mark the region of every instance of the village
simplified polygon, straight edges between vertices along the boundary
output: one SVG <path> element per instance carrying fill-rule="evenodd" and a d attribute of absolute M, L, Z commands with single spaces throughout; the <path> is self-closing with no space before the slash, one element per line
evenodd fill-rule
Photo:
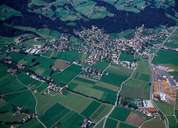
<path fill-rule="evenodd" d="M 104 59 L 113 64 L 120 65 L 132 71 L 136 68 L 137 64 L 135 61 L 123 61 L 119 60 L 121 52 L 125 52 L 131 55 L 136 56 L 140 56 L 146 59 L 153 55 L 152 54 L 151 48 L 163 47 L 158 44 L 150 45 L 148 41 L 153 41 L 157 40 L 162 37 L 166 38 L 168 35 L 168 31 L 166 30 L 156 34 L 144 36 L 144 25 L 143 25 L 137 29 L 132 39 L 111 39 L 111 37 L 103 32 L 104 31 L 94 26 L 93 25 L 91 29 L 87 29 L 77 33 L 81 40 L 82 40 L 86 43 L 82 43 L 78 46 L 72 47 L 69 42 L 69 37 L 62 34 L 58 40 L 51 40 L 43 45 L 34 45 L 30 48 L 26 48 L 22 45 L 24 40 L 29 39 L 40 40 L 40 38 L 35 36 L 27 35 L 17 37 L 15 41 L 21 47 L 21 49 L 12 46 L 7 49 L 7 53 L 14 52 L 30 55 L 40 56 L 43 53 L 49 50 L 53 50 L 58 52 L 62 52 L 70 50 L 76 50 L 80 53 L 88 55 L 88 58 L 83 61 L 70 63 L 68 62 L 59 61 L 51 67 L 53 72 L 58 71 L 62 72 L 66 67 L 59 67 L 59 64 L 70 66 L 71 64 L 86 65 L 82 67 L 82 76 L 86 78 L 91 78 L 96 80 L 100 80 L 103 75 L 103 71 L 90 66 Z M 154 79 L 153 84 L 152 98 L 155 100 L 159 100 L 174 104 L 176 99 L 176 81 L 166 73 L 166 68 L 159 66 L 154 66 L 153 69 L 154 73 L 153 75 Z M 14 75 L 18 72 L 25 71 L 27 75 L 34 79 L 39 81 L 48 83 L 48 87 L 46 89 L 43 93 L 43 95 L 52 95 L 59 94 L 63 95 L 65 91 L 68 87 L 68 85 L 60 85 L 55 82 L 51 77 L 44 77 L 39 74 L 32 71 L 25 65 L 13 62 L 10 58 L 6 58 L 2 62 L 9 66 L 8 72 Z M 137 99 L 132 101 L 124 99 L 120 99 L 121 101 L 120 105 L 126 108 L 130 108 L 145 114 L 149 117 L 154 117 L 158 116 L 159 111 L 155 107 L 151 100 L 147 100 Z M 80 128 L 87 128 L 94 124 L 89 118 L 85 118 Z M 25 122 L 32 118 L 39 115 L 28 115 L 23 118 L 23 122 Z M 34 93 L 37 93 L 37 90 L 34 90 Z"/>
<path fill-rule="evenodd" d="M 70 45 L 69 41 L 69 37 L 66 35 L 62 34 L 58 40 L 52 40 L 46 41 L 48 42 L 43 45 L 34 45 L 33 47 L 26 49 L 22 47 L 21 50 L 24 50 L 21 52 L 24 52 L 28 54 L 39 54 L 39 55 L 49 50 L 54 50 L 60 52 L 66 51 L 69 50 L 76 50 L 80 53 L 89 55 L 88 56 L 88 58 L 83 62 L 79 62 L 82 63 L 86 63 L 90 65 L 94 64 L 98 61 L 103 59 L 107 59 L 113 63 L 118 64 L 119 62 L 119 56 L 122 50 L 123 51 L 130 53 L 129 54 L 142 56 L 147 59 L 150 56 L 151 52 L 150 48 L 153 47 L 157 48 L 159 46 L 156 44 L 149 44 L 150 41 L 155 41 L 160 39 L 161 38 L 165 38 L 168 36 L 169 32 L 165 29 L 165 30 L 161 32 L 156 34 L 144 35 L 144 25 L 140 26 L 142 27 L 137 28 L 133 37 L 134 38 L 126 39 L 114 39 L 114 40 L 101 29 L 98 28 L 94 26 L 91 27 L 91 29 L 85 29 L 81 31 L 76 33 L 84 43 L 79 44 L 81 45 L 75 46 L 75 47 Z M 18 37 L 15 41 L 18 45 L 23 44 L 23 41 L 28 39 L 30 38 L 34 38 L 34 42 L 36 40 L 40 40 L 40 38 L 38 37 L 33 36 L 29 35 L 22 35 Z"/>

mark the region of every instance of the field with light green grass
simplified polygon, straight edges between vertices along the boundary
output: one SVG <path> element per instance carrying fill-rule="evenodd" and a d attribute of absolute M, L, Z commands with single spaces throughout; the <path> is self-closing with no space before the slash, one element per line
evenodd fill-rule
<path fill-rule="evenodd" d="M 119 60 L 120 58 L 120 61 L 128 61 L 133 62 L 135 60 L 133 55 L 123 52 L 121 52 L 120 56 Z"/>
<path fill-rule="evenodd" d="M 40 119 L 44 122 L 47 127 L 51 127 L 56 125 L 57 124 L 62 127 L 63 127 L 63 125 L 66 127 L 65 125 L 69 125 L 71 124 L 66 124 L 68 120 L 68 117 L 70 120 L 70 117 L 73 119 L 77 118 L 77 120 L 76 120 L 77 122 L 73 122 L 75 120 L 71 120 L 74 124 L 72 125 L 75 126 L 77 128 L 82 122 L 82 118 L 84 117 L 82 117 L 76 113 L 71 111 L 63 106 L 59 104 L 56 104 L 54 105 L 45 112 L 44 115 L 41 115 Z M 51 118 L 51 115 L 53 115 L 53 118 Z M 72 118 L 74 115 L 75 117 L 76 118 Z M 62 122 L 59 121 L 63 120 L 62 121 Z M 68 115 L 72 115 L 70 116 Z"/>
<path fill-rule="evenodd" d="M 110 84 L 105 83 L 98 81 L 93 81 L 86 79 L 77 77 L 77 78 L 72 81 L 69 85 L 69 89 L 73 90 L 74 91 L 78 92 L 82 94 L 84 94 L 88 96 L 93 97 L 106 102 L 114 104 L 116 97 L 117 88 L 115 88 L 113 89 L 112 84 L 110 88 Z M 102 86 L 103 85 L 105 86 Z"/>
<path fill-rule="evenodd" d="M 119 87 L 120 86 L 122 82 L 126 80 L 130 74 L 130 71 L 127 69 L 123 67 L 122 67 L 119 65 L 115 66 L 117 65 L 111 65 L 104 73 L 101 79 L 101 81 L 111 84 L 112 84 Z"/>
<path fill-rule="evenodd" d="M 150 74 L 151 72 L 149 67 L 148 62 L 147 62 L 144 60 L 140 60 L 138 63 L 137 69 L 134 72 L 132 76 L 123 86 L 122 90 L 120 94 L 125 97 L 135 98 L 139 98 L 148 99 L 150 94 L 149 95 L 150 90 L 150 86 L 149 84 L 150 78 Z"/>
<path fill-rule="evenodd" d="M 174 51 L 166 50 L 160 50 L 155 58 L 154 57 L 153 63 L 158 64 L 165 64 L 174 65 L 178 65 L 178 60 L 177 62 L 178 58 L 178 53 Z"/>
<path fill-rule="evenodd" d="M 81 66 L 74 64 L 73 64 L 67 68 L 62 72 L 58 72 L 54 74 L 52 75 L 54 76 L 52 76 L 57 84 L 61 84 L 60 83 L 64 84 L 68 84 L 68 82 L 69 82 L 78 75 L 81 71 Z"/>
<path fill-rule="evenodd" d="M 165 126 L 164 121 L 159 118 L 155 118 L 155 119 L 148 120 L 147 122 L 143 123 L 144 124 L 140 127 L 143 128 L 165 128 Z"/>

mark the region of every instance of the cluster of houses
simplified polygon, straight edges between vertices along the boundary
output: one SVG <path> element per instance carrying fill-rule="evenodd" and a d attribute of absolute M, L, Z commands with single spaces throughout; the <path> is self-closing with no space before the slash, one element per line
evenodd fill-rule
<path fill-rule="evenodd" d="M 124 61 L 120 61 L 120 63 L 122 66 L 127 68 L 128 69 L 132 70 L 136 68 L 137 64 L 136 62 Z"/>
<path fill-rule="evenodd" d="M 43 50 L 44 51 L 45 51 L 49 49 L 54 50 L 60 52 L 58 51 L 63 51 L 68 50 L 69 44 L 69 40 L 67 35 L 63 34 L 61 34 L 60 38 L 56 40 L 56 39 L 51 40 L 47 43 L 44 45 Z"/>
<path fill-rule="evenodd" d="M 48 87 L 47 88 L 47 92 L 49 95 L 51 91 L 52 92 L 63 94 L 63 89 L 65 89 L 65 87 L 61 87 L 54 84 L 53 83 L 49 83 Z"/>
<path fill-rule="evenodd" d="M 139 111 L 147 115 L 148 116 L 154 116 L 158 115 L 158 111 L 153 104 L 151 100 L 140 100 L 140 102 L 137 102 L 138 110 Z"/>
<path fill-rule="evenodd" d="M 133 37 L 129 39 L 111 39 L 109 35 L 105 33 L 100 29 L 94 26 L 93 25 L 91 29 L 85 29 L 82 31 L 78 33 L 79 37 L 85 42 L 84 44 L 80 45 L 79 50 L 81 52 L 83 52 L 89 55 L 88 59 L 87 60 L 86 59 L 87 63 L 92 64 L 96 63 L 99 60 L 103 60 L 101 59 L 105 58 L 116 64 L 120 63 L 119 62 L 119 55 L 121 51 L 125 51 L 131 54 L 135 54 L 145 57 L 143 58 L 147 58 L 152 54 L 150 49 L 149 48 L 149 42 L 152 41 L 159 40 L 160 38 L 164 38 L 168 36 L 169 33 L 166 31 L 162 31 L 158 33 L 154 34 L 152 34 L 144 35 L 144 25 L 140 26 L 142 27 L 137 28 L 137 29 Z"/>
<path fill-rule="evenodd" d="M 34 54 L 39 54 L 39 53 L 41 50 L 42 46 L 40 45 L 33 45 L 33 47 L 26 50 L 25 53 Z"/>
<path fill-rule="evenodd" d="M 153 117 L 158 115 L 158 111 L 154 105 L 152 101 L 152 100 L 141 99 L 139 98 L 140 99 L 135 99 L 123 97 L 119 97 L 120 105 L 126 108 L 129 108 L 140 112 L 145 114 L 146 115 L 150 117 Z"/>
<path fill-rule="evenodd" d="M 31 113 L 33 114 L 27 114 L 24 118 L 23 116 L 22 122 L 24 123 L 28 121 L 37 117 L 37 114 Z"/>
<path fill-rule="evenodd" d="M 150 49 L 149 48 L 148 42 L 157 40 L 164 37 L 164 38 L 168 36 L 168 32 L 166 31 L 162 31 L 156 34 L 152 34 L 144 35 L 144 25 L 140 26 L 142 27 L 137 28 L 137 29 L 133 37 L 129 39 L 113 39 L 101 29 L 97 27 L 93 26 L 89 29 L 85 29 L 81 31 L 76 33 L 82 41 L 80 44 L 74 46 L 69 44 L 69 39 L 68 35 L 64 34 L 62 34 L 58 40 L 54 39 L 46 40 L 44 45 L 34 45 L 30 48 L 25 49 L 25 53 L 32 54 L 38 54 L 49 51 L 49 50 L 54 51 L 62 52 L 63 51 L 75 50 L 79 52 L 80 53 L 89 55 L 87 56 L 89 57 L 85 59 L 83 63 L 86 63 L 91 65 L 96 63 L 98 61 L 104 59 L 106 59 L 112 62 L 112 63 L 119 64 L 119 58 L 121 51 L 125 51 L 129 53 L 130 54 L 135 54 L 145 57 L 143 58 L 147 58 L 152 54 Z M 35 37 L 28 34 L 24 34 L 16 38 L 16 42 L 22 42 L 25 40 L 33 38 L 35 41 L 35 39 L 39 39 L 39 37 Z"/>
<path fill-rule="evenodd" d="M 32 113 L 26 112 L 26 111 L 23 107 L 17 106 L 15 108 L 15 113 L 16 115 L 20 115 L 21 118 L 22 116 L 21 121 L 23 123 L 24 123 L 28 121 L 37 117 L 38 115 L 36 113 Z"/>
<path fill-rule="evenodd" d="M 83 123 L 82 123 L 80 128 L 88 128 L 93 125 L 93 122 L 89 119 L 85 118 L 83 121 Z"/>
<path fill-rule="evenodd" d="M 85 77 L 95 78 L 96 79 L 100 79 L 102 75 L 102 71 L 91 67 L 83 67 L 83 73 Z"/>
<path fill-rule="evenodd" d="M 15 42 L 16 44 L 20 44 L 24 42 L 25 40 L 34 39 L 35 39 L 36 36 L 32 34 L 23 34 L 21 35 L 16 38 L 15 37 Z"/>
<path fill-rule="evenodd" d="M 68 36 L 67 36 L 63 34 L 62 34 L 59 39 L 55 40 L 57 39 L 52 39 L 48 41 L 43 45 L 34 45 L 30 48 L 25 49 L 25 53 L 32 54 L 38 54 L 46 52 L 50 50 L 53 51 L 57 51 L 59 52 L 67 50 L 69 46 L 68 45 L 69 43 Z M 35 37 L 34 40 L 36 39 Z"/>
<path fill-rule="evenodd" d="M 83 52 L 89 55 L 89 56 L 86 60 L 87 63 L 89 64 L 93 64 L 97 62 L 99 60 L 101 60 L 105 58 L 109 60 L 115 62 L 113 63 L 118 63 L 119 53 L 120 53 L 119 48 L 118 50 L 116 46 L 114 46 L 113 41 L 109 36 L 109 35 L 103 32 L 104 31 L 94 26 L 93 25 L 91 29 L 85 29 L 82 31 L 78 33 L 79 37 L 84 41 L 84 44 L 79 47 L 81 47 L 80 49 L 81 51 L 79 52 Z"/>
<path fill-rule="evenodd" d="M 151 52 L 151 49 L 150 51 L 149 46 L 150 46 L 154 45 L 149 43 L 150 41 L 154 41 L 164 38 L 166 38 L 169 34 L 167 30 L 159 32 L 160 33 L 145 35 L 143 34 L 144 30 L 144 25 L 140 26 L 142 27 L 139 27 L 135 33 L 134 37 L 130 39 L 124 40 L 126 39 L 116 39 L 114 47 L 115 46 L 120 48 L 120 50 L 129 52 L 131 54 L 135 54 L 145 57 L 143 58 L 148 58 L 150 56 Z"/>

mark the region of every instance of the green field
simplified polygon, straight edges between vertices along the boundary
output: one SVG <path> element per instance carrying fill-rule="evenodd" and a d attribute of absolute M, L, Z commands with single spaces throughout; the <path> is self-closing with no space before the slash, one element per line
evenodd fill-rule
<path fill-rule="evenodd" d="M 47 127 L 55 126 L 57 127 L 66 128 L 70 128 L 71 126 L 75 128 L 78 128 L 81 124 L 83 121 L 83 117 L 76 113 L 77 112 L 72 111 L 65 107 L 57 103 L 55 104 L 48 109 L 45 113 L 41 115 L 40 119 L 44 122 Z M 51 115 L 53 115 L 53 118 L 51 118 Z"/>
<path fill-rule="evenodd" d="M 173 105 L 171 105 L 165 102 L 159 101 L 157 101 L 155 102 L 159 109 L 166 115 L 173 115 L 174 111 L 174 109 Z"/>
<path fill-rule="evenodd" d="M 149 96 L 149 90 L 150 88 L 148 84 L 143 81 L 135 79 L 133 79 L 129 80 L 126 84 L 126 85 L 123 86 L 121 93 L 121 95 L 126 97 L 133 98 L 142 98 L 147 99 Z"/>
<path fill-rule="evenodd" d="M 119 126 L 119 128 L 135 128 L 137 127 L 124 123 L 121 122 Z"/>
<path fill-rule="evenodd" d="M 158 118 L 154 118 L 156 119 L 152 119 L 144 123 L 141 128 L 165 128 L 165 124 L 164 124 L 163 120 L 162 120 Z"/>
<path fill-rule="evenodd" d="M 21 126 L 23 128 L 35 128 L 33 127 L 39 128 L 43 128 L 43 126 L 35 119 L 34 119 L 30 120 L 30 121 L 26 123 Z"/>
<path fill-rule="evenodd" d="M 147 99 L 149 98 L 150 86 L 149 87 L 150 74 L 151 72 L 147 61 L 141 59 L 138 63 L 137 69 L 134 72 L 132 76 L 123 86 L 122 90 L 120 94 L 125 97 L 134 98 L 142 98 Z"/>
<path fill-rule="evenodd" d="M 75 51 L 64 51 L 66 52 L 62 52 L 58 53 L 56 56 L 53 56 L 59 59 L 63 59 L 71 62 L 76 61 L 76 62 L 81 61 L 84 59 L 85 59 L 86 56 L 83 54 L 83 55 Z"/>
<path fill-rule="evenodd" d="M 17 75 L 18 80 L 25 85 L 26 85 L 26 87 L 37 90 L 38 92 L 42 92 L 45 88 L 46 90 L 46 87 L 49 85 L 47 83 L 38 81 L 32 78 L 24 73 L 21 73 Z"/>
<path fill-rule="evenodd" d="M 93 121 L 98 121 L 110 111 L 111 107 L 111 105 L 109 105 L 97 102 L 98 101 L 92 101 L 88 106 L 81 114 L 82 115 L 86 117 L 87 118 L 91 119 Z"/>
<path fill-rule="evenodd" d="M 112 119 L 113 118 L 108 118 L 105 125 L 105 128 L 116 128 L 117 124 L 117 121 Z"/>
<path fill-rule="evenodd" d="M 177 119 L 178 119 L 178 110 L 175 110 L 175 114 Z"/>
<path fill-rule="evenodd" d="M 81 96 L 76 94 L 70 93 L 66 94 L 68 95 L 46 95 L 38 94 L 36 95 L 38 102 L 39 103 L 37 107 L 38 113 L 43 113 L 55 104 L 58 103 L 69 108 L 74 111 L 80 113 L 85 110 L 92 101 L 92 100 Z M 77 101 L 79 102 L 76 102 Z"/>
<path fill-rule="evenodd" d="M 92 113 L 92 115 L 90 117 L 92 120 L 96 122 L 97 121 L 98 121 L 103 117 L 111 110 L 112 106 L 107 104 L 102 104 L 94 111 L 96 112 Z"/>
<path fill-rule="evenodd" d="M 32 92 L 26 91 L 22 93 L 19 93 L 6 96 L 5 100 L 9 102 L 9 103 L 13 105 L 18 106 L 25 107 L 23 108 L 33 112 L 36 110 L 34 110 L 35 106 L 35 100 L 32 94 L 30 93 Z M 26 100 L 27 99 L 29 100 Z"/>
<path fill-rule="evenodd" d="M 0 85 L 1 91 L 0 89 L 0 94 L 4 94 L 11 93 L 26 89 L 23 85 L 23 84 L 19 82 L 16 78 L 17 77 L 12 76 L 8 74 L 5 75 L 5 76 L 0 79 Z"/>
<path fill-rule="evenodd" d="M 85 85 L 77 85 L 73 90 L 77 92 L 81 92 L 79 93 L 85 94 L 89 96 L 96 97 L 97 99 L 101 99 L 101 97 L 102 97 L 104 92 L 103 92 L 99 90 L 97 90 L 89 86 L 88 87 Z"/>
<path fill-rule="evenodd" d="M 94 68 L 98 70 L 103 71 L 109 64 L 109 62 L 105 60 L 101 60 L 103 61 L 98 61 L 97 63 L 92 66 Z"/>
<path fill-rule="evenodd" d="M 32 94 L 31 90 L 27 89 L 33 87 L 34 89 L 38 89 L 39 85 L 41 85 L 41 83 L 38 81 L 31 79 L 30 77 L 23 73 L 16 75 L 18 76 L 13 76 L 9 74 L 5 71 L 6 67 L 5 66 L 1 64 L 0 75 L 1 75 L 0 84 L 1 89 L 0 94 L 4 96 L 4 97 L 0 102 L 0 111 L 2 112 L 0 115 L 0 117 L 8 117 L 6 118 L 0 118 L 10 122 L 17 121 L 19 122 L 23 119 L 21 118 L 25 115 L 18 116 L 14 116 L 14 107 L 21 107 L 25 110 L 31 112 L 35 112 L 35 106 L 36 102 Z M 39 91 L 43 90 L 44 88 L 40 88 Z M 43 85 L 46 89 L 46 85 L 42 84 Z M 5 76 L 2 76 L 3 75 Z"/>
<path fill-rule="evenodd" d="M 67 115 L 61 119 L 60 120 L 55 126 L 55 127 L 64 128 L 72 128 L 70 127 L 75 128 L 79 128 L 82 123 L 84 118 L 76 113 L 71 111 L 72 112 L 67 113 Z"/>
<path fill-rule="evenodd" d="M 64 117 L 66 113 L 67 114 L 69 111 L 69 110 L 59 104 L 56 104 L 49 109 L 42 115 L 41 114 L 40 120 L 41 118 L 42 122 L 44 122 L 47 127 L 50 127 L 56 123 L 59 119 Z M 53 117 L 54 118 L 51 118 L 51 114 Z"/>
<path fill-rule="evenodd" d="M 87 79 L 78 77 L 72 81 L 69 85 L 69 87 L 70 89 L 80 93 L 84 94 L 88 96 L 94 97 L 101 100 L 114 104 L 116 98 L 116 94 L 117 88 L 115 89 L 116 90 L 112 89 L 112 85 L 103 83 L 103 82 L 94 81 Z M 103 85 L 105 86 L 102 86 Z"/>
<path fill-rule="evenodd" d="M 153 63 L 158 64 L 165 64 L 174 65 L 178 65 L 178 60 L 177 62 L 178 58 L 178 53 L 174 51 L 166 50 L 160 50 L 155 58 L 154 57 Z"/>
<path fill-rule="evenodd" d="M 53 60 L 49 58 L 36 56 L 32 55 L 28 55 L 17 53 L 11 53 L 9 56 L 11 57 L 13 61 L 17 63 L 22 64 L 29 66 L 31 70 L 38 74 L 43 76 L 46 77 L 50 76 L 50 74 L 52 70 L 52 68 L 51 68 L 54 63 L 54 60 Z"/>
<path fill-rule="evenodd" d="M 178 126 L 177 121 L 175 116 L 167 116 L 169 123 L 169 128 L 176 128 Z"/>
<path fill-rule="evenodd" d="M 128 61 L 133 62 L 135 60 L 133 55 L 123 52 L 121 52 L 120 57 L 119 56 L 120 61 Z"/>
<path fill-rule="evenodd" d="M 54 60 L 52 60 L 48 58 L 41 57 L 37 57 L 33 63 L 33 65 L 38 64 L 36 66 L 31 69 L 38 74 L 43 75 L 41 76 L 49 77 L 52 70 L 52 65 L 54 64 Z"/>
<path fill-rule="evenodd" d="M 118 86 L 120 86 L 122 82 L 126 80 L 128 77 L 130 73 L 130 72 L 129 70 L 125 68 L 120 66 L 121 65 L 117 66 L 113 65 L 111 66 L 105 71 L 103 76 L 102 76 L 101 80 L 104 82 Z"/>
<path fill-rule="evenodd" d="M 115 119 L 117 120 L 124 121 L 126 120 L 130 112 L 130 110 L 125 108 L 119 107 L 121 108 L 115 108 L 113 112 L 112 112 L 110 116 Z"/>
<path fill-rule="evenodd" d="M 60 85 L 61 84 L 67 84 L 69 82 L 81 72 L 81 66 L 73 64 L 67 68 L 62 72 L 57 73 L 53 74 L 52 78 L 54 78 L 55 82 Z"/>
<path fill-rule="evenodd" d="M 94 127 L 98 128 L 102 128 L 105 120 L 103 119 L 99 124 Z"/>
<path fill-rule="evenodd" d="M 100 106 L 100 103 L 99 103 L 95 101 L 94 101 L 91 103 L 90 104 L 81 114 L 85 116 L 86 117 L 90 117 L 95 110 Z"/>
<path fill-rule="evenodd" d="M 8 37 L 0 36 L 0 44 L 1 46 L 6 45 L 13 43 L 14 43 L 14 38 Z"/>

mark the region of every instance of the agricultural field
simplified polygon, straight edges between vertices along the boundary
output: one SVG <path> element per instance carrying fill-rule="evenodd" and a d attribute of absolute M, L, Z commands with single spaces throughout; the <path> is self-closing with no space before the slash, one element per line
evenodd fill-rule
<path fill-rule="evenodd" d="M 60 71 L 65 69 L 65 68 L 69 66 L 69 62 L 63 60 L 57 59 L 59 60 L 56 60 L 52 67 L 53 70 L 57 70 Z"/>
<path fill-rule="evenodd" d="M 77 52 L 73 51 L 68 51 L 70 52 L 67 51 L 65 52 L 61 52 L 59 53 L 55 56 L 53 57 L 57 57 L 55 58 L 66 60 L 71 62 L 76 61 L 76 62 L 81 61 L 85 59 L 85 55 L 83 55 Z"/>
<path fill-rule="evenodd" d="M 146 116 L 141 113 L 131 110 L 127 108 L 119 107 L 118 107 L 114 109 L 110 115 L 106 122 L 105 127 L 110 126 L 113 128 L 126 128 L 124 127 L 129 128 L 136 128 L 140 126 L 141 126 L 142 123 L 148 119 Z"/>
<path fill-rule="evenodd" d="M 108 120 L 106 122 L 105 127 L 107 127 L 116 128 L 117 126 L 117 121 L 113 120 L 115 119 L 108 118 Z"/>
<path fill-rule="evenodd" d="M 120 55 L 120 59 L 119 57 L 120 61 L 128 61 L 133 62 L 135 60 L 134 55 L 129 54 L 124 52 L 123 51 Z"/>
<path fill-rule="evenodd" d="M 149 83 L 150 79 L 150 74 L 151 72 L 149 67 L 148 62 L 142 59 L 138 62 L 138 63 L 137 67 L 129 80 L 125 83 L 124 82 L 123 88 L 120 94 L 125 97 L 134 98 L 141 98 L 148 99 L 149 97 L 149 93 L 150 87 Z M 139 89 L 139 93 L 138 91 Z"/>
<path fill-rule="evenodd" d="M 97 64 L 92 65 L 93 67 L 94 68 L 102 71 L 106 68 L 107 68 L 108 65 L 109 67 L 109 62 L 107 60 L 103 60 L 96 63 Z"/>
<path fill-rule="evenodd" d="M 9 44 L 14 43 L 14 39 L 16 38 L 12 38 L 0 36 L 0 44 L 1 46 Z"/>
<path fill-rule="evenodd" d="M 151 127 L 160 128 L 165 128 L 165 124 L 164 123 L 160 118 L 156 118 L 154 119 L 148 120 L 147 122 L 143 123 L 142 127 L 140 128 L 153 128 Z"/>
<path fill-rule="evenodd" d="M 104 74 L 101 79 L 101 81 L 111 84 L 112 84 L 119 87 L 123 81 L 125 81 L 128 77 L 130 73 L 131 72 L 127 69 L 119 65 L 111 65 L 104 73 Z"/>
<path fill-rule="evenodd" d="M 22 128 L 33 128 L 34 127 L 43 128 L 43 124 L 42 126 L 36 119 L 34 119 L 32 120 L 27 123 L 22 125 Z"/>
<path fill-rule="evenodd" d="M 111 103 L 114 104 L 115 98 L 116 100 L 117 88 L 117 87 L 111 85 L 110 87 L 109 84 L 104 83 L 99 81 L 94 81 L 78 77 L 72 81 L 69 85 L 69 89 L 73 90 L 74 91 L 88 96 L 91 97 L 101 100 L 105 102 Z M 115 88 L 116 90 L 114 90 Z"/>
<path fill-rule="evenodd" d="M 66 84 L 76 77 L 81 71 L 81 66 L 74 64 L 73 64 L 67 68 L 63 71 L 62 72 L 58 72 L 54 74 L 53 75 L 52 77 L 54 78 L 55 82 L 60 84 L 60 83 L 62 84 Z"/>
<path fill-rule="evenodd" d="M 76 120 L 80 121 L 78 120 L 82 121 L 82 117 L 79 115 L 78 115 L 75 113 L 67 109 L 63 106 L 59 105 L 61 104 L 56 104 L 54 105 L 45 112 L 44 115 L 41 115 L 40 119 L 44 122 L 47 127 L 50 127 L 55 126 L 56 122 L 57 124 L 58 125 L 64 127 L 66 125 L 67 127 L 67 122 L 68 120 L 65 121 L 65 117 L 67 115 L 71 115 L 67 117 L 66 118 L 67 120 L 68 118 L 72 120 L 76 118 L 77 118 Z M 79 126 L 81 122 L 75 122 L 74 127 L 78 127 Z M 60 123 L 60 120 L 63 120 L 63 123 Z M 51 115 L 53 115 L 53 118 L 51 118 Z M 55 116 L 54 114 L 55 112 Z"/>
<path fill-rule="evenodd" d="M 161 102 L 155 102 L 156 104 L 162 112 L 166 115 L 173 115 L 174 111 L 173 105 L 168 104 L 168 103 L 163 102 L 159 101 Z"/>
<path fill-rule="evenodd" d="M 174 66 L 178 65 L 178 62 L 176 61 L 178 58 L 178 53 L 173 51 L 167 50 L 160 50 L 160 51 L 155 58 L 154 57 L 153 63 L 158 64 L 160 64 L 167 65 L 165 64 L 170 65 L 174 65 L 172 66 L 176 65 Z"/>
<path fill-rule="evenodd" d="M 31 69 L 33 71 L 38 74 L 43 76 L 46 77 L 50 76 L 50 75 L 52 71 L 52 65 L 54 64 L 54 60 L 43 57 L 39 57 L 31 55 L 26 56 L 25 54 L 19 54 L 13 53 L 9 55 L 10 59 L 11 57 L 13 61 L 19 64 L 21 64 L 29 66 Z"/>

